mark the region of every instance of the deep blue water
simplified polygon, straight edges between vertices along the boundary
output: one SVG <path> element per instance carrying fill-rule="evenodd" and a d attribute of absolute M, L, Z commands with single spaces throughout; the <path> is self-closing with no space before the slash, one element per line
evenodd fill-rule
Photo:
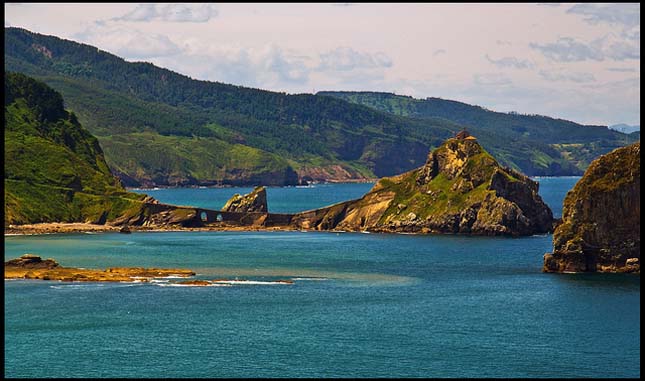
<path fill-rule="evenodd" d="M 168 283 L 76 283 L 33 281 L 5 281 L 5 375 L 11 377 L 466 377 L 640 377 L 640 277 L 616 274 L 541 274 L 542 255 L 552 249 L 551 235 L 513 238 L 309 232 L 162 232 L 124 235 L 111 233 L 5 237 L 5 260 L 29 252 L 57 259 L 62 265 L 99 268 L 111 266 L 181 267 L 195 270 L 202 279 L 235 278 L 258 281 L 294 279 L 293 285 L 261 284 L 224 287 L 167 287 Z M 540 190 L 548 204 L 560 202 L 577 179 L 542 178 Z M 282 192 L 305 192 L 312 188 L 269 188 L 268 205 Z M 366 184 L 342 185 L 343 193 L 352 194 L 351 188 Z M 338 195 L 340 184 L 321 188 Z M 249 189 L 228 191 L 246 193 Z M 321 202 L 310 197 L 312 205 Z"/>

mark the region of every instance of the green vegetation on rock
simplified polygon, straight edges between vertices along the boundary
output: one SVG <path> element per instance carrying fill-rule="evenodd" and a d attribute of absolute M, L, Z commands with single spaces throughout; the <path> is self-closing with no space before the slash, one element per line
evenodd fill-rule
<path fill-rule="evenodd" d="M 307 228 L 398 232 L 492 235 L 526 235 L 550 232 L 553 226 L 552 212 L 538 194 L 538 184 L 523 174 L 502 166 L 482 147 L 474 137 L 462 133 L 462 137 L 451 138 L 429 154 L 426 163 L 421 167 L 394 177 L 382 178 L 363 198 L 317 210 L 304 212 L 294 216 L 294 225 Z"/>
<path fill-rule="evenodd" d="M 5 116 L 4 120 L 5 144 L 4 160 L 5 164 L 5 225 L 41 222 L 89 222 L 104 223 L 132 209 L 139 209 L 145 195 L 126 192 L 117 178 L 112 175 L 105 160 L 97 139 L 80 125 L 75 115 L 64 110 L 62 96 L 43 83 L 18 73 L 5 73 Z"/>

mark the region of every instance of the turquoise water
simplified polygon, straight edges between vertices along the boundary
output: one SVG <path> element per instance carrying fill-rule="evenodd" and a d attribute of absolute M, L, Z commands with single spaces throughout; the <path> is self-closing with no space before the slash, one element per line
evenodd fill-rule
<path fill-rule="evenodd" d="M 5 237 L 5 260 L 29 252 L 55 258 L 64 265 L 83 267 L 134 266 L 182 267 L 196 270 L 198 279 L 235 278 L 260 282 L 228 287 L 168 287 L 168 283 L 74 283 L 35 281 L 5 281 L 5 375 L 9 377 L 577 377 L 640 377 L 640 280 L 639 276 L 587 274 L 541 274 L 542 254 L 551 250 L 551 235 L 517 238 L 503 238 L 312 232 L 161 232 L 124 235 L 111 233 Z M 560 202 L 576 179 L 539 179 L 546 202 Z M 295 284 L 261 283 L 290 278 Z M 270 188 L 268 196 L 271 209 L 272 191 L 278 195 L 283 188 Z M 337 194 L 336 185 L 324 189 Z M 342 185 L 346 189 L 364 184 Z"/>
<path fill-rule="evenodd" d="M 267 201 L 269 213 L 291 213 L 318 208 L 361 197 L 373 187 L 374 183 L 361 183 L 355 184 L 341 183 L 339 184 L 317 184 L 312 186 L 294 187 L 267 187 Z M 253 189 L 252 187 L 237 187 L 233 188 L 180 188 L 131 189 L 135 192 L 145 193 L 164 203 L 179 205 L 187 205 L 218 210 L 222 208 L 228 199 L 237 193 L 242 194 L 250 193 Z"/>

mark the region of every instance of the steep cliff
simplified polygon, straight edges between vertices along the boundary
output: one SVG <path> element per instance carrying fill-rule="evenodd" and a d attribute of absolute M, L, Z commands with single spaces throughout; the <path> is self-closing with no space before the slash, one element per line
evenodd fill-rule
<path fill-rule="evenodd" d="M 41 222 L 90 222 L 103 224 L 123 214 L 140 208 L 145 195 L 126 192 L 117 178 L 112 175 L 105 160 L 97 139 L 80 125 L 75 115 L 64 110 L 62 96 L 43 83 L 21 74 L 5 73 L 4 158 L 5 225 Z"/>
<path fill-rule="evenodd" d="M 582 178 L 566 196 L 563 207 L 563 223 L 556 228 L 553 236 L 554 250 L 553 254 L 544 254 L 544 272 L 640 272 L 640 141 L 630 146 L 614 150 L 592 162 Z"/>
<path fill-rule="evenodd" d="M 538 194 L 538 184 L 527 177 L 513 170 L 501 167 L 495 159 L 481 147 L 474 137 L 464 134 L 450 139 L 430 153 L 424 166 L 395 177 L 383 178 L 363 198 L 295 215 L 292 222 L 305 228 L 380 231 L 387 232 L 409 232 L 487 235 L 529 235 L 551 231 L 553 222 L 552 212 Z"/>

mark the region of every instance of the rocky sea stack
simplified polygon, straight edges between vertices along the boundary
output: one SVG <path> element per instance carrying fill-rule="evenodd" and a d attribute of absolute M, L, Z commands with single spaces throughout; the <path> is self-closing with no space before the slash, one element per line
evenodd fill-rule
<path fill-rule="evenodd" d="M 544 272 L 640 272 L 640 141 L 627 147 L 617 149 L 593 161 L 583 176 L 565 198 L 563 208 L 563 221 L 553 234 L 554 253 L 544 255 Z"/>
<path fill-rule="evenodd" d="M 264 213 L 268 212 L 266 189 L 262 186 L 254 187 L 254 190 L 248 194 L 244 195 L 236 194 L 228 200 L 222 209 L 222 211 L 243 213 L 258 212 Z"/>
<path fill-rule="evenodd" d="M 424 166 L 397 176 L 381 179 L 363 198 L 294 216 L 295 222 L 300 218 L 304 228 L 358 230 L 388 232 L 400 232 L 519 236 L 546 233 L 552 231 L 553 221 L 552 212 L 538 194 L 538 183 L 511 169 L 502 167 L 492 156 L 481 147 L 476 138 L 463 131 L 430 153 Z"/>

